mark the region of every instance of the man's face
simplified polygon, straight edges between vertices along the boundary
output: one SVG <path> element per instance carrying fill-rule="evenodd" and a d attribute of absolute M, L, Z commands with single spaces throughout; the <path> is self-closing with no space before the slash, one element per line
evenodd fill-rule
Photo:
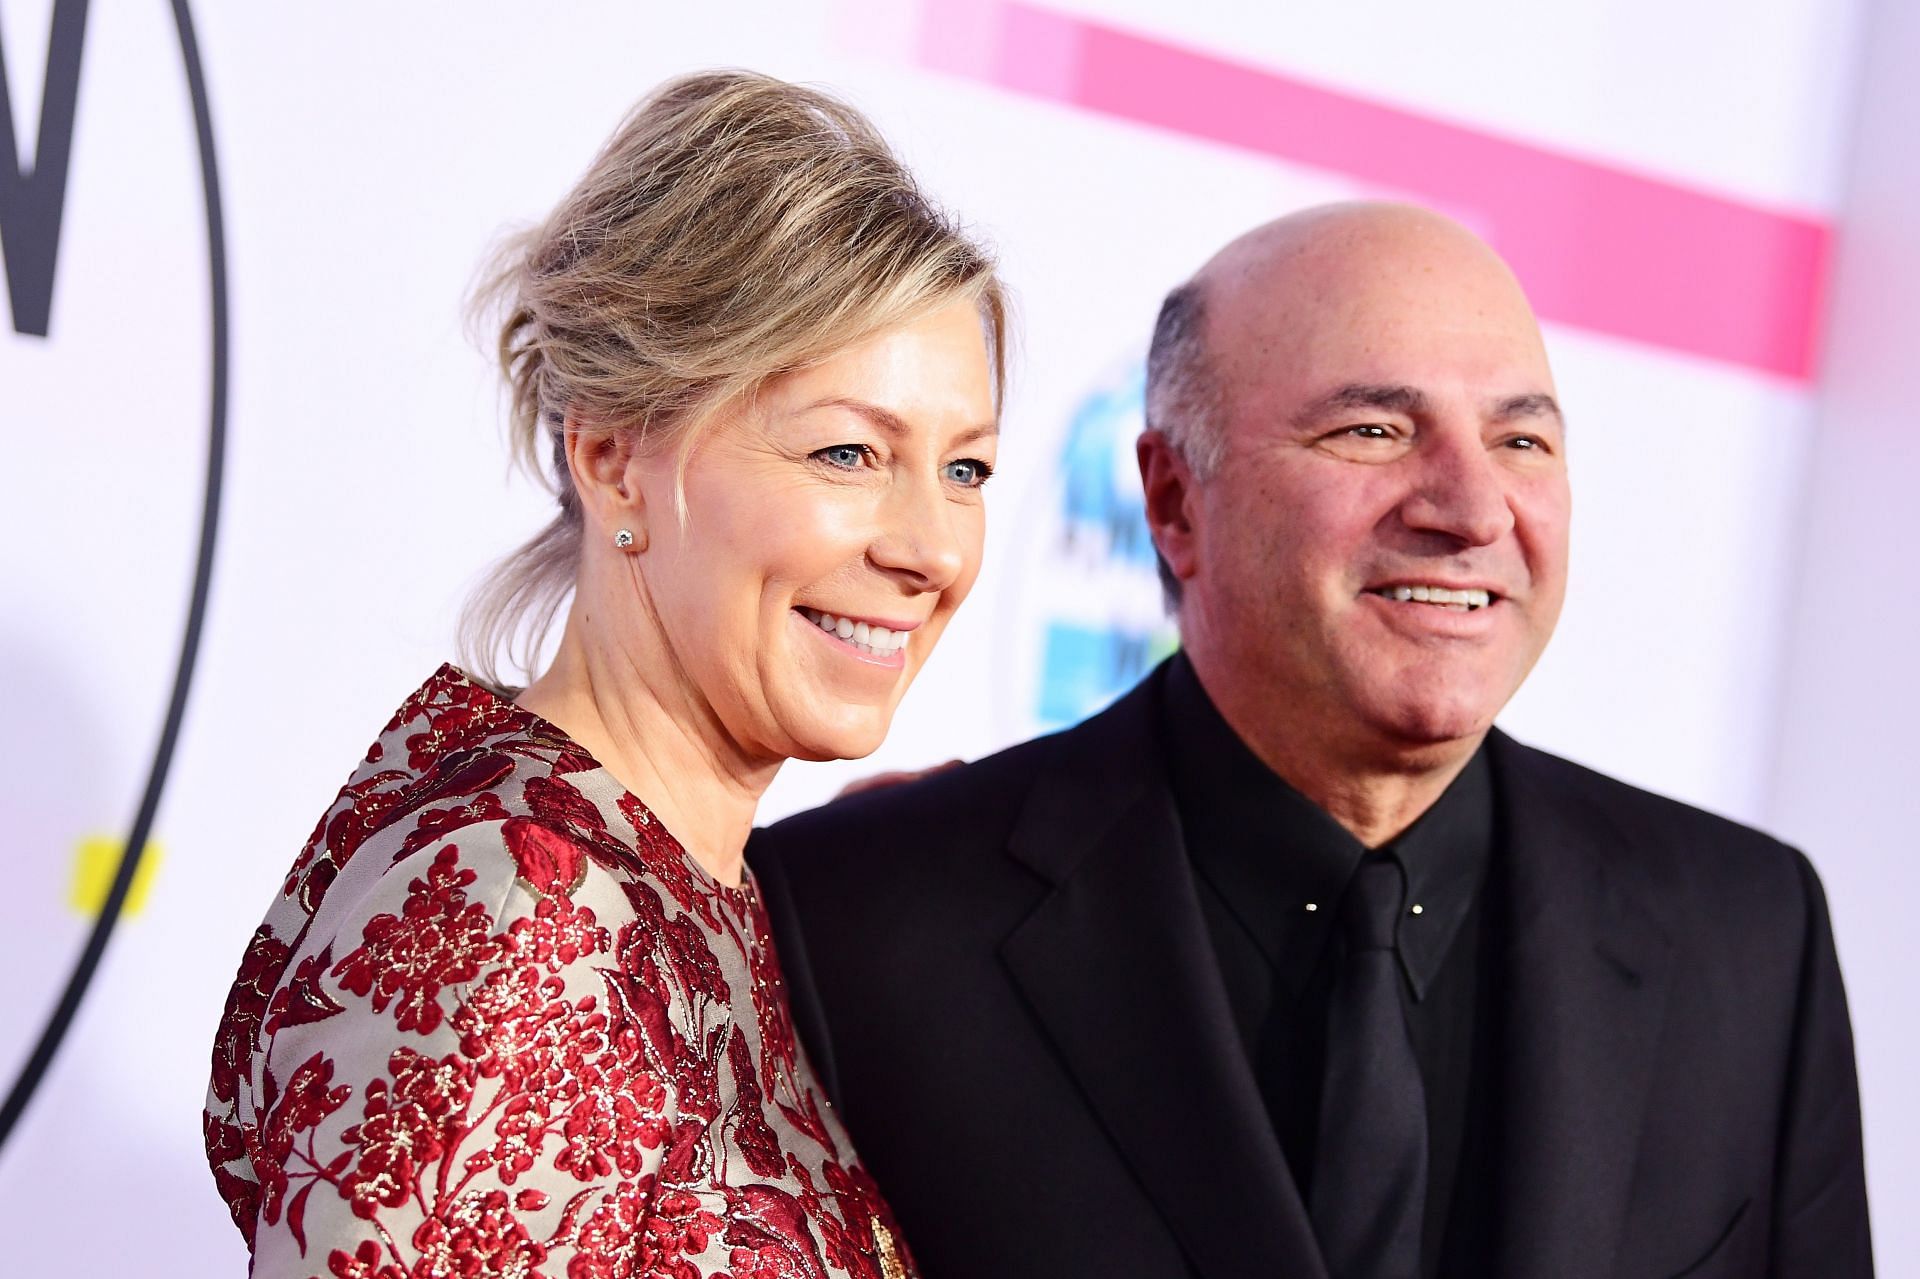
<path fill-rule="evenodd" d="M 1240 685 L 1226 700 L 1314 732 L 1329 751 L 1393 754 L 1482 735 L 1530 671 L 1552 633 L 1564 598 L 1570 505 L 1563 428 L 1538 330 L 1517 288 L 1492 256 L 1454 228 L 1397 227 L 1242 272 L 1208 304 L 1208 349 L 1224 392 L 1225 460 L 1188 490 L 1192 540 L 1181 620 L 1188 648 L 1217 697 L 1225 680 Z"/>

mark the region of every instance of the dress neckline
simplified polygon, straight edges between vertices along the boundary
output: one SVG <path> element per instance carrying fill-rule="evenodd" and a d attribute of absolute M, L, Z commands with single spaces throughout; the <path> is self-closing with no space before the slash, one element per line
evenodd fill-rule
<path fill-rule="evenodd" d="M 555 738 L 592 765 L 592 769 L 645 816 L 651 827 L 671 843 L 674 852 L 703 886 L 732 905 L 750 910 L 757 904 L 758 892 L 752 872 L 743 859 L 741 883 L 737 888 L 723 883 L 698 861 L 645 800 L 632 792 L 596 757 L 561 727 L 518 703 L 509 690 L 493 687 L 450 662 L 445 662 L 436 673 L 437 678 L 466 685 L 499 704 L 509 714 L 522 721 L 522 728 L 537 728 L 541 736 Z"/>

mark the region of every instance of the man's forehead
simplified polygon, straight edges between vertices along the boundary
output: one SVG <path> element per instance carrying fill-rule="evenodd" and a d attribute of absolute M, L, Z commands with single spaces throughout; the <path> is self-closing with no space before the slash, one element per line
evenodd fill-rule
<path fill-rule="evenodd" d="M 1244 233 L 1217 252 L 1199 271 L 1196 278 L 1224 281 L 1254 275 L 1276 267 L 1298 272 L 1390 261 L 1400 264 L 1413 259 L 1475 261 L 1504 270 L 1504 263 L 1485 242 L 1462 225 L 1433 211 L 1416 206 L 1384 202 L 1353 202 L 1313 207 L 1280 217 Z"/>
<path fill-rule="evenodd" d="M 1270 410 L 1279 400 L 1289 415 L 1311 407 L 1315 412 L 1365 407 L 1418 413 L 1441 403 L 1489 412 L 1496 403 L 1536 396 L 1551 402 L 1557 391 L 1540 333 L 1527 319 L 1470 330 L 1406 322 L 1371 323 L 1336 309 L 1309 314 L 1292 324 L 1285 317 L 1269 325 L 1222 326 L 1217 344 L 1209 334 L 1209 348 L 1217 357 L 1215 368 L 1224 388 L 1235 388 L 1264 400 Z"/>
<path fill-rule="evenodd" d="M 1326 395 L 1348 386 L 1411 386 L 1431 396 L 1467 394 L 1479 399 L 1555 391 L 1542 335 L 1523 296 L 1498 281 L 1397 281 L 1376 276 L 1341 287 L 1314 287 L 1298 280 L 1275 290 L 1246 289 L 1207 315 L 1206 343 L 1219 373 L 1232 382 L 1258 386 L 1296 400 Z"/>
<path fill-rule="evenodd" d="M 1533 327 L 1531 308 L 1507 265 L 1490 247 L 1464 228 L 1430 211 L 1402 205 L 1353 203 L 1306 210 L 1258 227 L 1221 250 L 1194 278 L 1208 299 L 1208 310 L 1238 330 L 1314 328 L 1315 322 L 1350 323 L 1355 319 L 1482 330 L 1494 323 Z"/>
<path fill-rule="evenodd" d="M 1297 422 L 1308 422 L 1358 412 L 1378 412 L 1412 418 L 1425 417 L 1441 409 L 1444 399 L 1461 394 L 1484 419 L 1495 421 L 1547 418 L 1557 422 L 1564 420 L 1558 402 L 1549 390 L 1535 388 L 1477 392 L 1454 389 L 1441 393 L 1409 382 L 1345 382 L 1308 397 L 1293 416 Z"/>

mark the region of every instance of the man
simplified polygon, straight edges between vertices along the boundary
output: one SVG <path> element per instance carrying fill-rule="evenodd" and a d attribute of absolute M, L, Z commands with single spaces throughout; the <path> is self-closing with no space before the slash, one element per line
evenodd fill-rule
<path fill-rule="evenodd" d="M 1851 1036 L 1823 895 L 1805 859 L 1768 837 L 1522 746 L 1491 727 L 1552 634 L 1565 591 L 1569 510 L 1567 437 L 1536 321 L 1509 270 L 1485 245 L 1436 214 L 1400 206 L 1347 204 L 1282 218 L 1229 245 L 1165 303 L 1149 357 L 1148 426 L 1138 445 L 1149 518 L 1184 651 L 1086 724 L 967 766 L 854 797 L 763 831 L 749 849 L 775 920 L 797 1017 L 815 1063 L 932 1279 L 1045 1276 L 1595 1279 L 1672 1275 L 1844 1279 L 1871 1274 Z"/>

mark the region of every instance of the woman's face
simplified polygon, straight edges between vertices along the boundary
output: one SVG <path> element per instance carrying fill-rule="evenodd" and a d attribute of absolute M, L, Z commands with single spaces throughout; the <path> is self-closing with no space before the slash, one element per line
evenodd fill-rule
<path fill-rule="evenodd" d="M 669 656 L 732 741 L 751 756 L 818 759 L 864 757 L 881 743 L 897 703 L 975 580 L 981 560 L 985 516 L 981 487 L 991 471 L 998 441 L 992 377 L 979 309 L 961 300 L 770 384 L 754 404 L 715 424 L 686 463 L 684 525 L 674 517 L 672 456 L 649 456 L 632 462 L 645 503 L 649 543 L 637 566 Z"/>

